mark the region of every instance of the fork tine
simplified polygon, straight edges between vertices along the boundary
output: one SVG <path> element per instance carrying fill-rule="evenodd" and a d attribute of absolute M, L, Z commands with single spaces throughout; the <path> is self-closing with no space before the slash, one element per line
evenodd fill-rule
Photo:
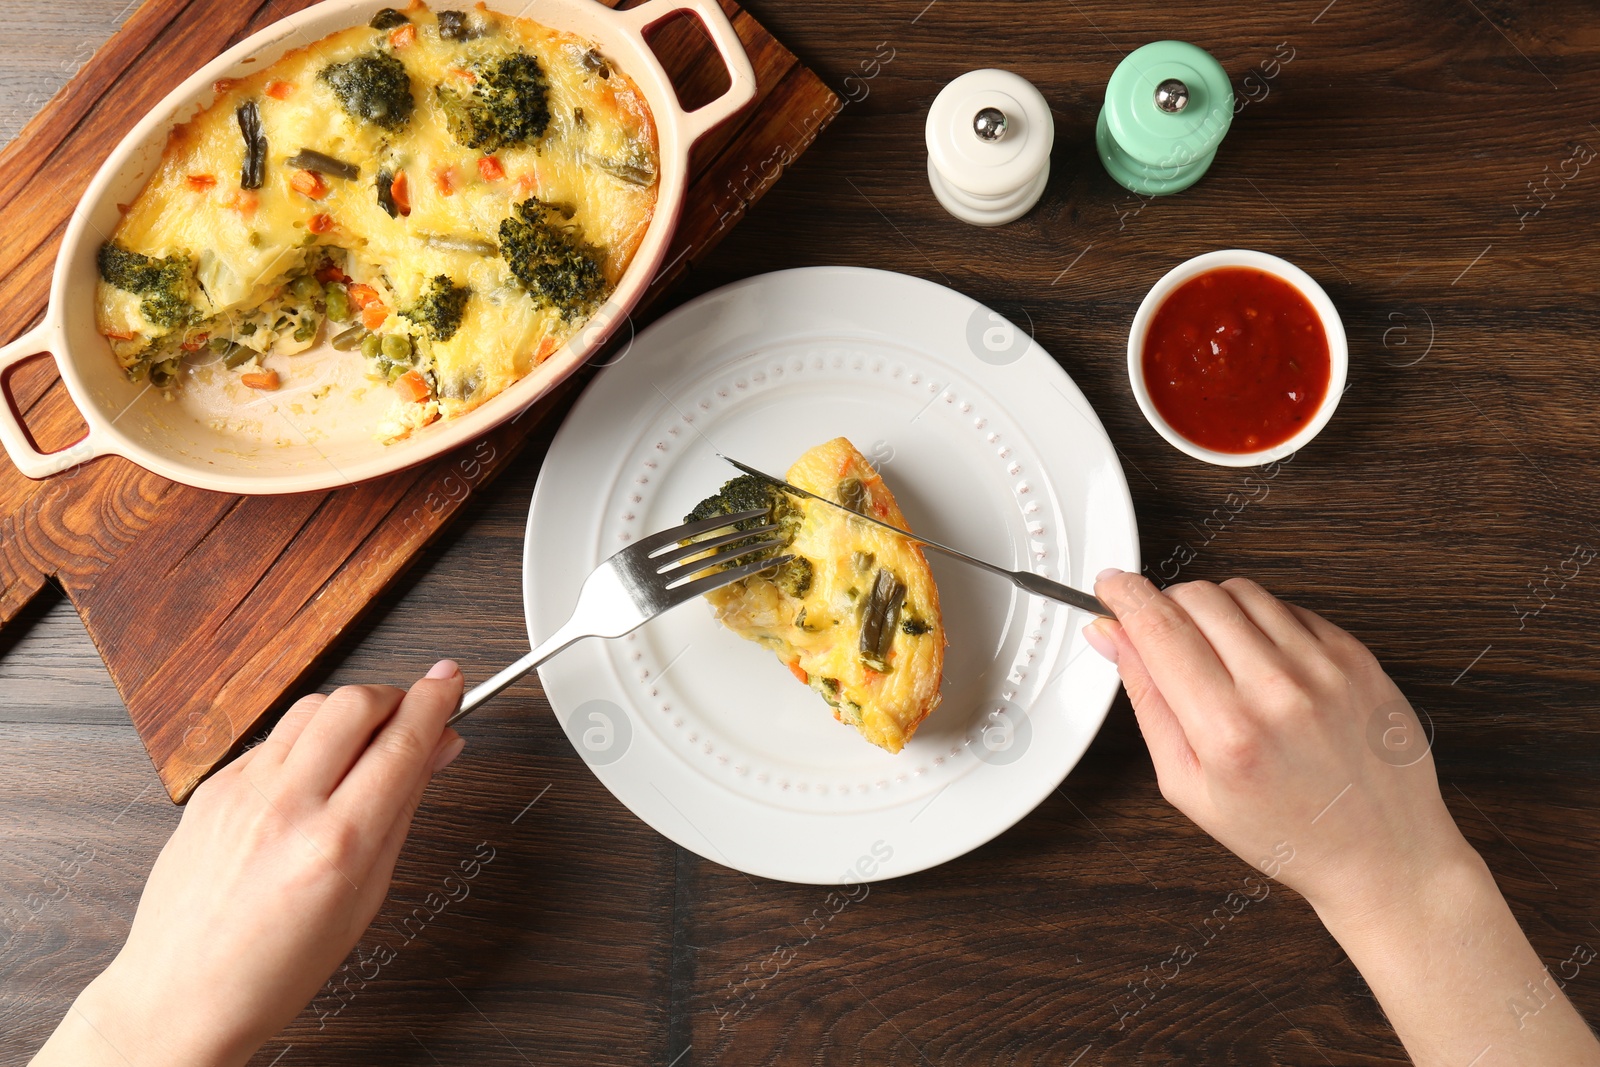
<path fill-rule="evenodd" d="M 704 571 L 728 565 L 738 559 L 784 547 L 784 541 L 773 539 L 752 545 L 730 547 L 705 558 L 693 560 L 658 572 L 670 587 Z"/>
<path fill-rule="evenodd" d="M 650 556 L 650 561 L 655 564 L 658 572 L 694 554 L 723 546 L 743 539 L 754 538 L 758 539 L 779 529 L 778 525 L 774 523 L 745 530 L 733 530 L 716 536 L 694 541 L 687 545 L 680 545 Z"/>
<path fill-rule="evenodd" d="M 679 585 L 669 586 L 667 591 L 675 604 L 682 603 L 702 594 L 773 568 L 794 559 L 792 555 L 786 554 L 773 558 L 754 561 Z"/>
<path fill-rule="evenodd" d="M 641 547 L 648 555 L 665 546 L 673 545 L 682 540 L 691 539 L 701 534 L 710 533 L 739 522 L 768 517 L 771 511 L 767 509 L 755 509 L 737 513 L 716 516 L 688 523 L 641 538 L 633 544 L 635 548 Z"/>

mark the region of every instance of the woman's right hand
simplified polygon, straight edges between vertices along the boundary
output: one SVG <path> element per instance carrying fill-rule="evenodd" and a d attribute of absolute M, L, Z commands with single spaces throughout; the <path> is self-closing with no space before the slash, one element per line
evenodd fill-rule
<path fill-rule="evenodd" d="M 1369 651 L 1351 635 L 1308 610 L 1279 601 L 1253 582 L 1186 583 L 1162 592 L 1138 575 L 1107 571 L 1096 583 L 1096 593 L 1118 616 L 1086 627 L 1091 644 L 1117 664 L 1147 742 L 1163 796 L 1231 851 L 1304 895 L 1366 979 L 1416 1064 L 1600 1067 L 1600 1046 L 1526 939 L 1483 862 L 1458 830 L 1441 797 L 1430 746 L 1414 711 Z"/>
<path fill-rule="evenodd" d="M 1427 737 L 1412 707 L 1368 650 L 1354 637 L 1308 610 L 1280 601 L 1247 579 L 1179 584 L 1162 593 L 1140 575 L 1118 572 L 1102 576 L 1095 589 L 1118 618 L 1090 626 L 1091 644 L 1117 663 L 1151 752 L 1163 797 L 1241 858 L 1295 889 L 1319 908 L 1373 909 L 1444 864 L 1464 862 L 1472 853 L 1442 801 Z"/>

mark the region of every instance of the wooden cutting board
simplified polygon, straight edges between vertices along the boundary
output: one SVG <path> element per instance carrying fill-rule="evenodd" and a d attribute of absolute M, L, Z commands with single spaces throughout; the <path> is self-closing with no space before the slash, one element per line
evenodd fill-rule
<path fill-rule="evenodd" d="M 510 462 L 533 427 L 589 377 L 582 372 L 517 419 L 456 453 L 382 479 L 334 491 L 274 497 L 227 496 L 177 485 L 113 456 L 35 483 L 0 461 L 0 627 L 11 622 L 52 577 L 65 589 L 100 652 L 169 795 L 178 802 L 295 694 L 322 654 L 478 490 Z M 0 156 L 0 340 L 13 340 L 42 316 L 59 241 L 72 208 L 105 156 L 135 122 L 191 71 L 242 38 L 306 5 L 310 0 L 148 0 Z M 695 148 L 690 188 L 668 263 L 640 305 L 647 309 L 722 236 L 808 146 L 842 106 L 829 88 L 731 0 L 721 0 L 756 68 L 759 96 L 750 108 L 709 135 Z M 70 445 L 84 430 L 48 357 L 19 366 L 6 385 L 41 449 Z M 718 95 L 727 77 L 699 23 L 685 17 L 660 27 L 651 39 L 687 108 Z"/>

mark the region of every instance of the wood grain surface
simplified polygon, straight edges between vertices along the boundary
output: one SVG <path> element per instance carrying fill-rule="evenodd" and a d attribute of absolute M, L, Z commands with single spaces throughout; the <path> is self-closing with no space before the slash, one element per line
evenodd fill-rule
<path fill-rule="evenodd" d="M 1432 722 L 1443 795 L 1552 970 L 1582 945 L 1600 949 L 1600 726 L 1595 722 L 1600 596 L 1594 435 L 1600 162 L 1572 163 L 1600 145 L 1591 104 L 1600 90 L 1600 16 L 1576 0 L 1440 3 L 1416 0 L 1174 5 L 1116 0 L 877 0 L 749 0 L 748 9 L 849 101 L 832 127 L 673 297 L 687 296 L 763 270 L 839 262 L 895 269 L 947 283 L 1025 322 L 1089 396 L 1124 458 L 1151 572 L 1171 580 L 1249 575 L 1361 635 Z M 1301 900 L 1282 889 L 1219 924 L 1212 916 L 1250 871 L 1163 802 L 1124 699 L 1060 791 L 993 843 L 936 870 L 875 887 L 816 930 L 825 892 L 750 879 L 675 848 L 636 821 L 586 772 L 530 680 L 473 718 L 466 753 L 428 793 L 387 910 L 363 949 L 397 954 L 363 985 L 360 961 L 257 1058 L 255 1064 L 849 1064 L 853 1065 L 1402 1064 L 1406 1059 L 1362 981 Z M 149 864 L 176 820 L 72 614 L 40 604 L 0 639 L 0 705 L 9 772 L 0 793 L 0 1058 L 23 1060 L 121 941 Z M 1331 426 L 1240 508 L 1246 473 L 1201 466 L 1171 449 L 1142 421 L 1125 381 L 1125 330 L 1143 293 L 1168 267 L 1200 251 L 1239 245 L 1284 255 L 1319 279 L 1342 312 L 1351 340 L 1352 383 Z M 411 679 L 441 654 L 458 654 L 478 678 L 524 648 L 517 561 L 528 499 L 551 431 L 547 425 L 305 683 Z M 1094 156 L 1091 133 L 1107 77 L 1127 50 L 1165 36 L 1193 40 L 1222 60 L 1246 104 L 1205 181 L 1179 196 L 1144 202 L 1109 182 Z M 1040 207 L 1011 227 L 977 231 L 945 217 L 926 187 L 921 120 L 940 86 L 983 64 L 1016 69 L 1046 92 L 1058 123 L 1053 178 Z M 390 931 L 481 846 L 496 850 L 471 887 L 408 941 Z M 1600 971 L 1584 968 L 1566 990 L 1591 1019 L 1600 1019 Z M 1178 944 L 1196 955 L 1163 989 L 1159 975 Z M 894 59 L 865 77 L 881 44 Z"/>
<path fill-rule="evenodd" d="M 171 797 L 179 801 L 248 739 L 264 719 L 288 704 L 324 652 L 478 490 L 512 462 L 533 426 L 559 409 L 601 362 L 598 357 L 536 404 L 474 443 L 411 469 L 336 491 L 267 497 L 236 497 L 173 484 L 118 458 L 102 458 L 36 483 L 0 465 L 0 626 L 16 616 L 54 578 L 77 608 Z M 236 41 L 311 0 L 281 0 L 242 6 L 221 0 L 173 0 L 143 5 L 0 156 L 0 228 L 24 235 L 0 252 L 0 336 L 17 336 L 41 311 L 62 225 L 110 144 L 187 73 Z M 685 204 L 664 261 L 616 343 L 624 345 L 658 298 L 705 256 L 814 138 L 840 106 L 830 89 L 729 0 L 726 9 L 755 70 L 756 95 L 750 106 L 695 144 Z M 681 106 L 691 110 L 718 97 L 729 78 L 705 31 L 689 18 L 657 22 L 649 39 L 672 75 Z M 55 452 L 82 437 L 84 426 L 47 356 L 24 364 L 8 376 L 10 391 L 41 449 Z M 81 47 L 55 70 L 65 73 Z"/>

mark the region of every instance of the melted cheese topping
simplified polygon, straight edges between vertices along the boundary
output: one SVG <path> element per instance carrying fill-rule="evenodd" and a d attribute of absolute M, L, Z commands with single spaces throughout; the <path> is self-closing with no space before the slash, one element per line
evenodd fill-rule
<path fill-rule="evenodd" d="M 188 331 L 252 342 L 228 331 L 246 312 L 283 297 L 284 281 L 314 268 L 329 252 L 352 281 L 372 286 L 390 313 L 379 330 L 403 333 L 417 346 L 433 397 L 406 397 L 384 436 L 399 437 L 438 411 L 447 417 L 473 408 L 514 383 L 573 336 L 584 324 L 528 296 L 499 255 L 430 246 L 430 235 L 496 242 L 500 223 L 530 196 L 569 208 L 583 241 L 604 251 L 601 266 L 610 292 L 633 256 L 654 214 L 658 157 L 654 126 L 644 98 L 631 81 L 577 36 L 478 9 L 469 17 L 488 31 L 472 40 L 441 39 L 438 20 L 419 2 L 406 9 L 410 28 L 379 30 L 364 25 L 335 33 L 240 80 L 219 84 L 215 103 L 172 131 L 158 169 L 125 215 L 112 240 L 126 248 L 157 258 L 176 254 L 193 260 L 200 287 L 193 301 L 206 320 Z M 533 143 L 502 147 L 490 161 L 454 141 L 434 94 L 438 84 L 469 94 L 478 68 L 520 50 L 535 56 L 549 81 L 549 127 Z M 410 78 L 415 109 L 405 128 L 392 132 L 349 116 L 319 71 L 376 50 L 399 58 Z M 123 365 L 138 373 L 165 332 L 140 314 L 140 297 L 100 282 L 97 323 Z M 459 330 L 438 342 L 394 313 L 415 303 L 431 279 L 442 274 L 472 290 Z M 264 185 L 254 192 L 239 187 L 246 152 L 235 111 L 247 101 L 256 101 L 268 145 Z M 360 168 L 355 180 L 322 174 L 326 192 L 316 198 L 295 185 L 297 169 L 286 160 L 306 148 Z M 379 203 L 375 184 L 380 168 L 405 175 L 410 214 L 393 218 Z M 297 351 L 286 335 L 274 351 Z"/>
<path fill-rule="evenodd" d="M 920 545 L 816 500 L 793 499 L 801 520 L 786 551 L 809 562 L 810 583 L 798 597 L 760 576 L 706 594 L 722 623 L 737 634 L 770 647 L 794 674 L 828 700 L 837 719 L 853 726 L 871 743 L 898 753 L 938 702 L 946 640 L 936 586 Z M 841 437 L 813 448 L 798 459 L 785 476 L 791 484 L 858 509 L 902 529 L 910 529 L 886 483 L 849 441 Z M 864 612 L 879 570 L 889 570 L 906 589 L 879 672 L 860 648 Z"/>

